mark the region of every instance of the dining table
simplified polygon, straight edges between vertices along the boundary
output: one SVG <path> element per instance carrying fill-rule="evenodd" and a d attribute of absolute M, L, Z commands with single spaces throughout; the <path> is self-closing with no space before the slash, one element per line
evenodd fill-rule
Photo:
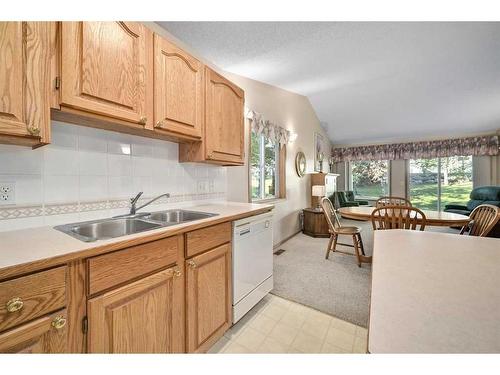
<path fill-rule="evenodd" d="M 470 219 L 468 216 L 454 213 L 440 211 L 426 210 L 422 210 L 426 217 L 426 225 L 429 226 L 462 227 L 469 223 Z M 342 207 L 337 210 L 343 218 L 356 220 L 367 221 L 371 219 L 371 214 L 376 207 L 360 206 L 356 207 Z"/>
<path fill-rule="evenodd" d="M 403 230 L 375 230 L 372 271 L 372 281 L 368 338 L 368 352 L 373 353 L 500 353 L 500 239 L 434 232 Z"/>

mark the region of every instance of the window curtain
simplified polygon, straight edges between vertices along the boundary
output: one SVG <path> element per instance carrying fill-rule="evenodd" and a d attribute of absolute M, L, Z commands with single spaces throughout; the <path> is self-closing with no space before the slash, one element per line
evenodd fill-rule
<path fill-rule="evenodd" d="M 251 124 L 251 128 L 254 133 L 258 135 L 263 134 L 265 138 L 269 139 L 273 144 L 279 144 L 280 147 L 289 143 L 290 139 L 290 131 L 287 130 L 279 126 L 279 125 L 268 120 L 265 120 L 262 115 L 252 110 L 247 110 L 246 114 L 246 118 L 250 120 Z"/>
<path fill-rule="evenodd" d="M 373 145 L 332 149 L 332 155 L 335 162 L 363 160 L 387 160 L 408 159 L 429 158 L 459 156 L 483 156 L 487 155 L 492 156 L 498 155 L 499 151 L 499 138 L 496 134 L 490 136 L 472 137 L 466 138 L 409 143 L 377 145 Z"/>

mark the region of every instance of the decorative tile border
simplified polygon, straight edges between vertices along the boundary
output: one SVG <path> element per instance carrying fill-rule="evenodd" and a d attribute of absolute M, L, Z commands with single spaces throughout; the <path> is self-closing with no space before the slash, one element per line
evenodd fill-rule
<path fill-rule="evenodd" d="M 101 210 L 127 208 L 131 204 L 127 198 L 122 200 L 109 200 L 89 202 L 76 202 L 56 204 L 4 207 L 0 208 L 0 220 L 45 216 L 95 211 Z M 183 194 L 173 195 L 168 198 L 164 197 L 152 203 L 151 206 L 163 204 L 212 199 L 225 199 L 226 192 L 214 192 L 203 194 Z M 139 199 L 139 205 L 145 203 L 153 197 L 147 197 Z"/>

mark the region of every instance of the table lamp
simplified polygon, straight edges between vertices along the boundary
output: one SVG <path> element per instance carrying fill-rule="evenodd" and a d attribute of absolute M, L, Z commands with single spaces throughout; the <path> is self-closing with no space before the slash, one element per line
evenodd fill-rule
<path fill-rule="evenodd" d="M 312 188 L 312 196 L 317 197 L 318 199 L 316 209 L 320 209 L 320 199 L 325 196 L 325 186 L 323 185 L 313 185 Z"/>

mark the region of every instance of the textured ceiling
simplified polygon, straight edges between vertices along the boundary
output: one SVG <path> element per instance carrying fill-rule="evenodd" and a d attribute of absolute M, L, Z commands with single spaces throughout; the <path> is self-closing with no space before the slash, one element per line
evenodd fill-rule
<path fill-rule="evenodd" d="M 274 85 L 307 96 L 334 144 L 364 143 L 438 136 L 454 136 L 500 129 L 500 23 L 360 22 L 158 22 L 161 26 L 209 60 L 224 70 Z"/>

